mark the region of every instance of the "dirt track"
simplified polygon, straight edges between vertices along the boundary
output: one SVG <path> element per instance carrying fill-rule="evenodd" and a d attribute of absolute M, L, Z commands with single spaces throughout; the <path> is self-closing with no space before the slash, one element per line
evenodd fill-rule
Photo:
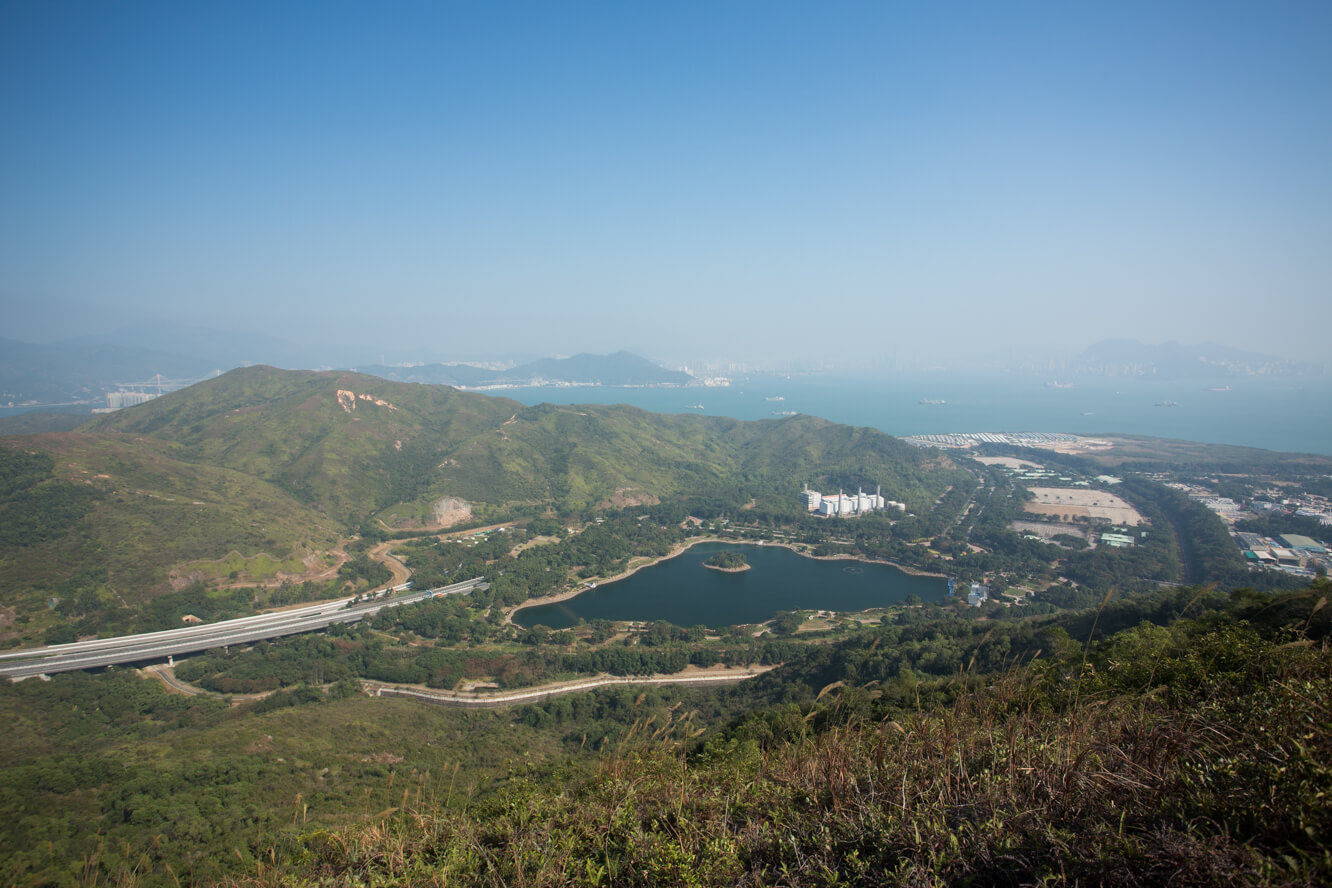
<path fill-rule="evenodd" d="M 390 550 L 395 541 L 388 541 L 377 544 L 367 552 L 369 558 L 389 568 L 393 573 L 393 578 L 388 585 L 397 586 L 407 581 L 411 576 L 411 572 L 402 561 L 392 554 Z"/>
<path fill-rule="evenodd" d="M 750 668 L 715 668 L 707 670 L 693 670 L 671 675 L 637 676 L 599 676 L 595 678 L 548 684 L 514 691 L 489 694 L 437 691 L 411 686 L 399 686 L 363 681 L 363 687 L 373 696 L 400 696 L 436 705 L 464 708 L 498 708 L 535 702 L 559 695 L 581 692 L 608 685 L 645 685 L 738 682 L 760 675 L 776 666 Z"/>
<path fill-rule="evenodd" d="M 593 678 L 551 683 L 513 691 L 493 693 L 452 692 L 407 685 L 391 685 L 362 679 L 362 688 L 373 697 L 398 696 L 436 705 L 460 708 L 497 708 L 534 702 L 551 697 L 612 685 L 649 685 L 739 682 L 767 672 L 776 666 L 761 667 L 714 667 L 707 669 L 689 667 L 681 673 L 649 676 L 618 676 L 604 675 Z M 160 664 L 147 667 L 142 671 L 159 679 L 172 691 L 190 696 L 201 695 L 230 698 L 233 703 L 261 699 L 273 692 L 250 694 L 221 694 L 186 683 L 177 678 L 170 666 Z"/>

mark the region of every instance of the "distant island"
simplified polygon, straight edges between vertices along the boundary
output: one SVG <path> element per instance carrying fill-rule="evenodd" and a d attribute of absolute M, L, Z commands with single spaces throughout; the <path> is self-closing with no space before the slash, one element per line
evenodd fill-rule
<path fill-rule="evenodd" d="M 457 388 L 487 389 L 540 385 L 676 386 L 699 382 L 689 373 L 665 368 L 642 357 L 622 351 L 611 355 L 580 354 L 570 358 L 556 359 L 543 359 L 500 370 L 461 364 L 424 364 L 398 367 L 374 366 L 358 368 L 363 372 L 395 381 L 450 385 Z"/>
<path fill-rule="evenodd" d="M 703 562 L 703 566 L 710 569 L 726 572 L 742 572 L 752 568 L 745 556 L 738 552 L 728 551 L 717 553 Z"/>

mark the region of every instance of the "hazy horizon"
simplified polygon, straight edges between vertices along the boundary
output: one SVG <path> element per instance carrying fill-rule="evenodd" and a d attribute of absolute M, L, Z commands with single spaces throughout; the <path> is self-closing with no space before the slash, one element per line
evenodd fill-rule
<path fill-rule="evenodd" d="M 844 354 L 827 357 L 794 354 L 746 360 L 731 354 L 659 353 L 623 347 L 594 352 L 560 351 L 553 346 L 543 351 L 510 351 L 440 350 L 405 347 L 375 355 L 371 347 L 331 341 L 304 346 L 268 334 L 157 322 L 82 335 L 57 336 L 41 342 L 0 337 L 0 341 L 59 348 L 71 358 L 91 347 L 112 345 L 159 354 L 164 358 L 189 358 L 215 364 L 209 376 L 239 367 L 268 364 L 287 369 L 354 370 L 377 367 L 405 368 L 443 364 L 464 364 L 493 369 L 511 367 L 544 359 L 567 359 L 581 356 L 606 357 L 622 351 L 667 368 L 687 370 L 697 377 L 732 374 L 838 373 L 869 378 L 915 373 L 974 374 L 1010 372 L 1022 375 L 1101 374 L 1095 367 L 1107 358 L 1091 358 L 1091 353 L 1109 347 L 1112 353 L 1123 353 L 1109 362 L 1115 365 L 1167 362 L 1170 375 L 1192 373 L 1181 368 L 1170 346 L 1179 346 L 1196 368 L 1192 375 L 1209 376 L 1208 363 L 1197 363 L 1193 355 L 1206 355 L 1209 359 L 1235 360 L 1244 354 L 1259 362 L 1259 375 L 1283 365 L 1282 374 L 1321 375 L 1332 372 L 1332 365 L 1322 360 L 1304 361 L 1281 354 L 1253 352 L 1224 343 L 1147 343 L 1126 339 L 1106 339 L 1080 347 L 1035 351 L 951 352 L 933 356 L 900 356 L 894 347 L 869 355 Z M 46 353 L 39 360 L 60 362 L 55 353 Z"/>
<path fill-rule="evenodd" d="M 658 360 L 768 362 L 785 358 L 858 364 L 964 363 L 981 355 L 1071 355 L 1106 337 L 1221 345 L 1321 362 L 1332 311 L 1332 55 L 1332 7 L 1321 3 L 1211 3 L 1062 5 L 674 4 L 665 7 L 421 4 L 374 7 L 349 4 L 10 4 L 0 16 L 0 288 L 7 338 L 41 343 L 141 324 L 171 323 L 274 336 L 301 346 L 346 345 L 395 361 L 632 351 Z"/>

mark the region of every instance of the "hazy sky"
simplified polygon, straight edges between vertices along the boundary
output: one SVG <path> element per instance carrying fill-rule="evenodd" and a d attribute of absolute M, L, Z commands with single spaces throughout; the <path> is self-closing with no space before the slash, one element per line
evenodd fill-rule
<path fill-rule="evenodd" d="M 1332 2 L 858 3 L 697 2 L 82 3 L 10 0 L 0 8 L 0 335 L 39 342 L 152 318 L 238 330 L 266 328 L 295 342 L 358 341 L 395 353 L 637 351 L 657 357 L 873 354 L 1080 348 L 1106 336 L 1205 341 L 1324 359 L 1332 308 Z"/>

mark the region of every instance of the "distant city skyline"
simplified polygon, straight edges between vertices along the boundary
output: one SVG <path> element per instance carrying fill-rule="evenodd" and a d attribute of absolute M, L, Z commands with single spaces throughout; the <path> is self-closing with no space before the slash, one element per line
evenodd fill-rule
<path fill-rule="evenodd" d="M 345 344 L 394 361 L 630 351 L 660 360 L 770 363 L 792 355 L 836 365 L 957 365 L 996 355 L 1071 355 L 1106 337 L 1222 345 L 1321 362 L 1332 314 L 1332 5 L 1324 3 L 890 4 L 684 3 L 654 6 L 507 4 L 150 4 L 8 4 L 0 26 L 0 293 L 6 338 L 42 342 L 159 321 L 271 335 L 314 350 Z"/>

